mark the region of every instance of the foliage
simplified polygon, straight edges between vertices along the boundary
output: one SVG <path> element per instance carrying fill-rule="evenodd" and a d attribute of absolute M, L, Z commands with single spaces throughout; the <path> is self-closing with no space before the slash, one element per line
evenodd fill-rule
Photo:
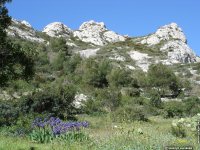
<path fill-rule="evenodd" d="M 112 86 L 119 87 L 123 87 L 132 86 L 138 88 L 138 85 L 137 80 L 132 77 L 131 76 L 131 72 L 124 69 L 117 68 L 113 68 L 110 73 L 107 77 L 108 80 L 110 85 Z"/>
<path fill-rule="evenodd" d="M 64 70 L 66 73 L 66 74 L 70 74 L 75 72 L 75 71 L 78 66 L 78 64 L 79 66 L 82 61 L 82 59 L 80 55 L 72 55 L 74 56 L 70 57 L 70 59 L 69 59 L 66 61 L 65 61 L 63 66 Z"/>
<path fill-rule="evenodd" d="M 99 88 L 107 87 L 108 85 L 108 83 L 107 76 L 111 69 L 111 66 L 109 61 L 107 60 L 101 60 L 100 62 L 96 62 L 96 61 L 92 59 L 89 59 L 85 62 L 84 67 L 84 73 L 83 80 L 85 83 L 93 86 Z"/>
<path fill-rule="evenodd" d="M 159 94 L 156 90 L 152 90 L 150 93 L 150 104 L 155 107 L 160 108 L 161 108 L 162 104 L 161 98 Z"/>
<path fill-rule="evenodd" d="M 157 88 L 159 93 L 161 96 L 161 97 L 166 95 L 168 93 L 165 91 L 170 90 L 172 93 L 174 97 L 178 96 L 181 90 L 181 85 L 178 78 L 176 76 L 171 69 L 164 65 L 160 63 L 161 64 L 152 65 L 149 67 L 148 74 L 147 74 L 149 82 L 149 86 Z"/>
<path fill-rule="evenodd" d="M 0 126 L 11 125 L 15 124 L 18 117 L 19 113 L 16 107 L 12 104 L 7 102 L 1 101 L 0 102 L 0 111 L 1 109 L 0 114 Z"/>
<path fill-rule="evenodd" d="M 68 47 L 66 44 L 66 40 L 63 38 L 54 38 L 50 40 L 50 42 L 49 49 L 53 51 L 54 52 L 64 52 L 66 56 L 69 56 L 70 54 Z"/>
<path fill-rule="evenodd" d="M 122 95 L 126 96 L 135 97 L 139 97 L 140 95 L 140 89 L 132 87 L 125 87 L 121 89 L 121 91 Z"/>
<path fill-rule="evenodd" d="M 145 108 L 143 106 L 137 105 L 132 106 L 128 105 L 124 105 L 126 106 L 119 107 L 116 111 L 112 113 L 112 117 L 114 121 L 121 122 L 125 122 L 140 121 L 146 121 L 148 120 L 145 112 Z"/>
<path fill-rule="evenodd" d="M 179 117 L 183 116 L 184 111 L 184 107 L 182 102 L 176 101 L 168 101 L 170 102 L 165 102 L 164 107 L 164 111 L 166 112 L 165 117 L 169 118 L 172 117 L 178 116 Z"/>
<path fill-rule="evenodd" d="M 191 115 L 192 116 L 200 112 L 200 99 L 197 97 L 190 97 L 186 99 L 184 99 L 183 103 L 184 101 L 184 110 L 186 114 L 187 112 L 187 115 Z"/>
<path fill-rule="evenodd" d="M 182 138 L 186 137 L 186 132 L 184 128 L 181 124 L 177 124 L 179 125 L 173 126 L 171 127 L 171 131 L 174 136 Z"/>
<path fill-rule="evenodd" d="M 121 101 L 121 94 L 119 90 L 110 88 L 107 88 L 103 89 L 97 89 L 94 94 L 94 97 L 96 98 L 90 99 L 85 103 L 85 112 L 89 113 L 100 112 L 110 112 L 114 110 L 120 105 Z"/>
<path fill-rule="evenodd" d="M 23 113 L 48 113 L 46 114 L 50 113 L 55 116 L 61 117 L 62 118 L 66 118 L 70 117 L 73 113 L 74 108 L 72 105 L 72 103 L 74 100 L 75 95 L 76 91 L 74 87 L 69 85 L 68 86 L 48 87 L 40 91 L 33 93 L 32 95 L 26 96 L 22 98 L 20 108 Z"/>
<path fill-rule="evenodd" d="M 58 53 L 57 57 L 53 60 L 52 64 L 53 70 L 62 70 L 63 69 L 63 65 L 65 58 L 65 54 L 62 52 L 58 52 Z"/>
<path fill-rule="evenodd" d="M 27 79 L 32 76 L 34 72 L 33 68 L 34 64 L 32 56 L 32 53 L 25 47 L 21 47 L 21 46 L 17 44 L 13 44 L 10 40 L 9 41 L 6 34 L 6 30 L 11 23 L 11 18 L 12 17 L 8 16 L 8 11 L 4 4 L 7 2 L 11 2 L 11 0 L 2 0 L 0 6 L 0 18 L 1 16 L 0 23 L 0 71 L 0 84 L 1 86 L 5 86 L 8 81 L 12 79 L 20 78 L 21 77 Z"/>

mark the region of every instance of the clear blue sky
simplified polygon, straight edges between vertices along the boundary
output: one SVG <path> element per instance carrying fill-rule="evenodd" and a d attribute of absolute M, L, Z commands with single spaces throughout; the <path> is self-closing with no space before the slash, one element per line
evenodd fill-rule
<path fill-rule="evenodd" d="M 78 29 L 82 22 L 90 20 L 101 21 L 105 22 L 106 26 L 110 29 L 121 34 L 127 34 L 131 36 L 140 36 L 148 34 L 155 31 L 159 27 L 172 22 L 176 22 L 183 30 L 187 37 L 188 43 L 193 50 L 200 56 L 200 0 L 13 0 L 13 2 L 8 5 L 10 15 L 17 19 L 23 20 L 27 20 L 36 30 L 41 30 L 49 23 L 57 21 L 62 22 L 72 29 Z"/>

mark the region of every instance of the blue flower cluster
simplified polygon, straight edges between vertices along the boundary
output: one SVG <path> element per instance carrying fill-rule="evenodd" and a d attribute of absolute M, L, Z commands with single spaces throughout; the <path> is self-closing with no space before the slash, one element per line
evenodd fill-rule
<path fill-rule="evenodd" d="M 64 122 L 58 118 L 52 117 L 48 118 L 44 118 L 46 119 L 39 118 L 37 118 L 33 121 L 32 125 L 32 128 L 46 128 L 50 127 L 52 131 L 53 134 L 56 135 L 60 135 L 65 133 L 69 131 L 79 130 L 79 129 L 88 127 L 88 122 Z"/>

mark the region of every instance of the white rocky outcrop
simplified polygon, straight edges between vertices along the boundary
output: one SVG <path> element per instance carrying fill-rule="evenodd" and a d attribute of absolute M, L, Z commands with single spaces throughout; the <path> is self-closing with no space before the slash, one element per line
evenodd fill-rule
<path fill-rule="evenodd" d="M 67 38 L 72 34 L 72 30 L 68 27 L 62 23 L 60 22 L 54 22 L 49 24 L 43 29 L 45 30 L 41 31 L 52 37 L 63 37 Z"/>
<path fill-rule="evenodd" d="M 75 108 L 80 108 L 85 104 L 82 104 L 88 100 L 88 97 L 85 95 L 81 93 L 82 94 L 77 94 L 75 95 L 75 99 L 73 103 Z"/>
<path fill-rule="evenodd" d="M 41 38 L 36 36 L 36 32 L 32 27 L 27 21 L 19 21 L 15 19 L 12 19 L 12 23 L 10 27 L 6 30 L 8 35 L 14 37 L 20 37 L 20 38 L 34 42 L 42 43 L 46 41 L 45 40 Z"/>
<path fill-rule="evenodd" d="M 154 45 L 159 43 L 164 40 L 164 41 L 172 39 L 179 40 L 185 43 L 187 42 L 186 38 L 181 28 L 175 23 L 170 23 L 172 24 L 166 25 L 160 28 L 153 34 L 144 38 L 141 42 L 143 44 Z"/>
<path fill-rule="evenodd" d="M 79 51 L 76 53 L 79 53 L 81 57 L 90 58 L 88 57 L 96 56 L 97 51 L 101 50 L 98 48 L 96 49 L 88 49 Z"/>
<path fill-rule="evenodd" d="M 196 56 L 192 49 L 185 43 L 179 40 L 174 40 L 176 41 L 170 41 L 165 44 L 160 50 L 162 51 L 166 51 L 168 53 L 168 57 L 169 61 L 171 61 L 173 63 L 187 63 L 196 62 Z"/>
<path fill-rule="evenodd" d="M 85 42 L 88 42 L 93 43 L 93 44 L 102 46 L 108 43 L 111 43 L 120 41 L 124 41 L 126 38 L 123 36 L 117 34 L 117 33 L 108 30 L 103 22 L 99 22 L 99 23 L 92 20 L 93 21 L 85 22 L 80 26 L 79 30 L 78 30 L 73 33 L 75 37 L 77 37 L 81 40 Z"/>
<path fill-rule="evenodd" d="M 139 51 L 131 51 L 127 54 L 129 54 L 131 58 L 135 61 L 137 66 L 141 68 L 144 72 L 147 72 L 149 67 L 150 63 L 149 59 L 152 57 L 148 56 L 148 54 L 137 52 Z"/>
<path fill-rule="evenodd" d="M 28 22 L 24 20 L 22 21 L 21 22 L 21 23 L 30 28 L 32 28 L 31 24 Z"/>

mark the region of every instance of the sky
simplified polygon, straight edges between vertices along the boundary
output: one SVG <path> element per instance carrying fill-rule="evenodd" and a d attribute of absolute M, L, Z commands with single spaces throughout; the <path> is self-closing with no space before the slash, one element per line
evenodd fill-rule
<path fill-rule="evenodd" d="M 38 30 L 42 30 L 47 24 L 54 22 L 61 22 L 63 23 L 72 29 L 78 29 L 81 24 L 86 21 L 93 20 L 100 22 L 104 22 L 109 30 L 112 30 L 118 33 L 135 37 L 136 36 L 142 36 L 154 32 L 161 26 L 168 24 L 172 22 L 176 22 L 180 26 L 184 32 L 187 38 L 189 46 L 199 55 L 200 55 L 200 10 L 200 0 L 13 0 L 13 2 L 7 5 L 10 14 L 13 18 L 21 20 L 25 20 L 29 22 L 34 28 Z"/>

